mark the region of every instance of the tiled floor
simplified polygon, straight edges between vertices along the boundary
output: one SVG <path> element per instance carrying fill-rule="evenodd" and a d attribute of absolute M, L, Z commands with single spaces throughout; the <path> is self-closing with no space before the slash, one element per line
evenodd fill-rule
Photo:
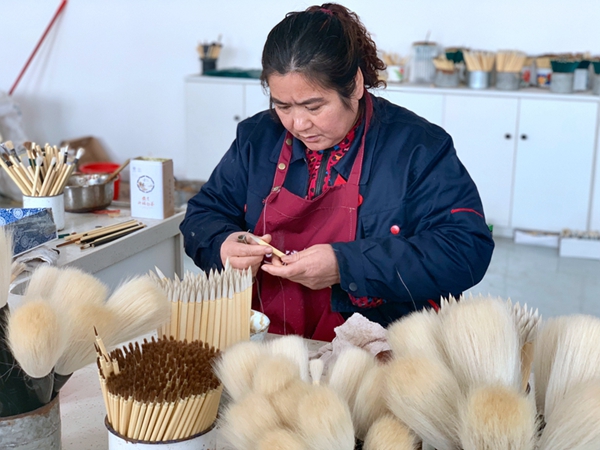
<path fill-rule="evenodd" d="M 590 314 L 600 316 L 600 261 L 574 258 L 562 258 L 558 256 L 558 249 L 520 244 L 516 244 L 510 239 L 498 237 L 491 264 L 483 280 L 477 285 L 468 291 L 474 294 L 482 293 L 511 299 L 515 302 L 525 303 L 534 308 L 538 308 L 543 317 L 580 313 Z M 185 269 L 193 271 L 198 270 L 186 256 Z"/>

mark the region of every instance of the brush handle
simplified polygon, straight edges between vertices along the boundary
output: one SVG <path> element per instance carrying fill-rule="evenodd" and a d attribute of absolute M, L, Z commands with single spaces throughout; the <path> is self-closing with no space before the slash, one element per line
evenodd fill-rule
<path fill-rule="evenodd" d="M 54 377 L 53 387 L 54 393 L 58 393 L 60 390 L 66 383 L 70 378 L 73 374 L 63 375 L 59 374 L 55 372 L 54 371 L 53 379 Z"/>
<path fill-rule="evenodd" d="M 39 378 L 34 378 L 27 376 L 25 379 L 25 383 L 28 388 L 30 392 L 30 396 L 34 397 L 34 401 L 39 401 L 43 406 L 49 403 L 53 396 L 54 375 L 53 371 L 47 375 L 43 377 Z"/>

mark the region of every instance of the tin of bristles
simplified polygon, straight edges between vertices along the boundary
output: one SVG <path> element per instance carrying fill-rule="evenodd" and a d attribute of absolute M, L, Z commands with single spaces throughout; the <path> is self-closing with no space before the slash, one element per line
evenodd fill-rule
<path fill-rule="evenodd" d="M 222 387 L 212 368 L 214 358 L 218 356 L 218 350 L 199 341 L 188 342 L 165 338 L 157 340 L 153 337 L 149 342 L 146 338 L 141 345 L 137 342 L 107 353 L 99 337 L 97 346 L 99 378 L 107 412 L 105 424 L 109 433 L 109 450 L 124 448 L 155 448 L 159 444 L 164 449 L 189 449 L 194 448 L 215 449 L 215 433 L 214 426 L 221 397 Z"/>

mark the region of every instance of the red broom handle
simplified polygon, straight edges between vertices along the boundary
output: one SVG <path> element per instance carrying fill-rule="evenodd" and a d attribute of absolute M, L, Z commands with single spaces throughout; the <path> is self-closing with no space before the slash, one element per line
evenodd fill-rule
<path fill-rule="evenodd" d="M 9 92 L 9 95 L 13 96 L 12 95 L 18 84 L 41 45 L 58 17 L 66 5 L 67 0 L 63 0 L 59 7 L 55 13 L 51 21 L 48 25 L 33 51 L 12 87 Z"/>

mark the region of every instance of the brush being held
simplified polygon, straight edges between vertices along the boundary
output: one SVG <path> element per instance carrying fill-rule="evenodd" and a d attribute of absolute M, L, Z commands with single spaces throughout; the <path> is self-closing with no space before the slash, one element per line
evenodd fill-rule
<path fill-rule="evenodd" d="M 535 404 L 531 399 L 511 388 L 499 385 L 495 386 L 485 386 L 473 389 L 468 395 L 465 407 L 461 412 L 460 440 L 463 450 L 531 450 L 535 449 L 537 426 Z"/>
<path fill-rule="evenodd" d="M 381 417 L 370 427 L 363 444 L 363 450 L 416 450 L 420 448 L 418 439 L 408 427 L 391 414 L 388 414 Z"/>

